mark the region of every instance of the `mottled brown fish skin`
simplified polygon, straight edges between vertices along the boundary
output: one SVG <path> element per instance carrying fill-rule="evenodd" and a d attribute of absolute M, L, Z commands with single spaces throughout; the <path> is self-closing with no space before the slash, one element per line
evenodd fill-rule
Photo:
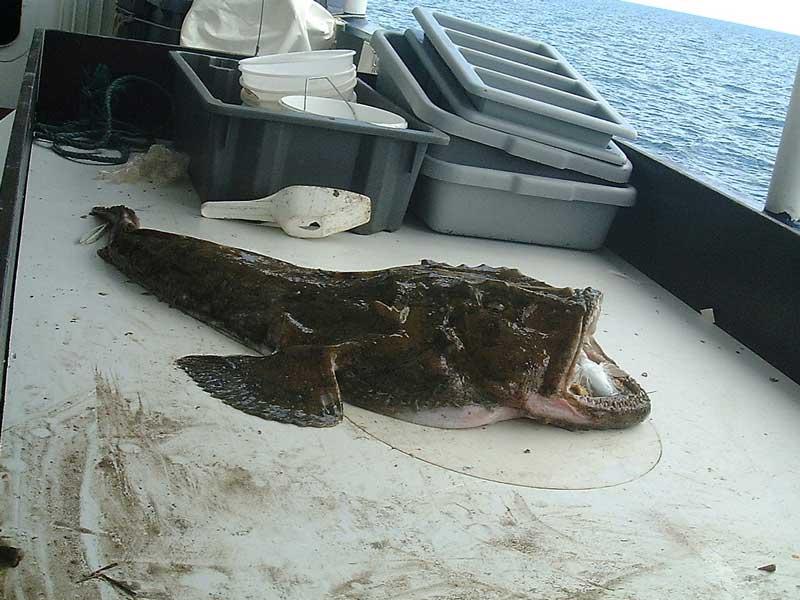
<path fill-rule="evenodd" d="M 511 269 L 484 267 L 455 267 L 431 262 L 371 272 L 340 273 L 304 268 L 258 254 L 186 236 L 139 228 L 133 212 L 123 207 L 97 208 L 95 213 L 113 223 L 111 242 L 98 254 L 161 299 L 246 344 L 266 357 L 186 357 L 178 362 L 202 388 L 223 401 L 257 416 L 301 425 L 328 426 L 341 420 L 341 400 L 381 413 L 415 421 L 416 416 L 479 407 L 487 415 L 499 408 L 567 428 L 625 428 L 644 419 L 651 408 L 646 395 L 631 378 L 619 370 L 617 398 L 587 398 L 568 390 L 578 351 L 588 344 L 602 294 L 592 289 L 555 288 Z M 446 420 L 438 426 L 467 426 Z M 614 364 L 601 350 L 596 355 Z M 558 401 L 557 411 L 547 404 Z"/>

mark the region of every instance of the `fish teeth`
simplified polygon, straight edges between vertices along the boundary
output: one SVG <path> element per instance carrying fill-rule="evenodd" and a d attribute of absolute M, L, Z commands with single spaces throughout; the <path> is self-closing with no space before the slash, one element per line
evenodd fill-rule
<path fill-rule="evenodd" d="M 589 408 L 613 411 L 618 411 L 622 410 L 629 411 L 640 410 L 646 406 L 647 402 L 637 396 L 614 395 L 614 396 L 597 397 L 593 396 L 584 396 L 580 398 L 581 403 Z"/>

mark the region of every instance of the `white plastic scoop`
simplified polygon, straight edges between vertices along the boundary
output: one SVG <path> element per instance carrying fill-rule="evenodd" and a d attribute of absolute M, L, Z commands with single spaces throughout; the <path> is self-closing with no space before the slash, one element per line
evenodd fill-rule
<path fill-rule="evenodd" d="M 315 186 L 289 186 L 268 197 L 246 201 L 230 201 L 206 202 L 201 205 L 201 213 L 203 217 L 222 219 L 237 219 L 262 222 L 266 225 L 278 226 L 290 236 L 301 238 L 321 238 L 368 223 L 371 217 L 371 203 L 369 197 L 351 191 Z"/>

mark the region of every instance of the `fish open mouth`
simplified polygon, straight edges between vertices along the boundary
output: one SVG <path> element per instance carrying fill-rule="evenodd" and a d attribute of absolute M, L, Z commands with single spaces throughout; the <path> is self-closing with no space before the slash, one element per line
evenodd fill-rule
<path fill-rule="evenodd" d="M 650 414 L 650 401 L 647 394 L 630 375 L 620 368 L 602 349 L 595 339 L 594 335 L 600 312 L 600 298 L 599 295 L 584 319 L 579 343 L 575 347 L 571 365 L 567 370 L 559 393 L 547 398 L 530 398 L 525 405 L 531 418 L 542 419 L 551 424 L 570 429 L 617 429 L 629 427 L 644 420 Z"/>
<path fill-rule="evenodd" d="M 650 402 L 647 395 L 631 376 L 626 373 L 604 354 L 594 339 L 590 338 L 580 355 L 573 373 L 572 383 L 567 389 L 564 400 L 574 408 L 584 419 L 585 427 L 608 429 L 628 427 L 645 419 L 650 411 Z"/>

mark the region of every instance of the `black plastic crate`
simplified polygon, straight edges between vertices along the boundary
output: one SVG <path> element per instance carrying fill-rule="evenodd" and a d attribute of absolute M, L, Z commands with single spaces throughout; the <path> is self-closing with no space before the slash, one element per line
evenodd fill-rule
<path fill-rule="evenodd" d="M 191 156 L 190 177 L 203 201 L 255 199 L 269 195 L 290 185 L 317 185 L 349 190 L 370 196 L 373 215 L 369 223 L 356 229 L 357 233 L 368 234 L 384 230 L 393 231 L 401 226 L 428 144 L 448 144 L 448 136 L 408 115 L 361 81 L 356 86 L 358 101 L 403 115 L 410 125 L 406 130 L 392 129 L 355 121 L 273 111 L 241 105 L 238 60 L 175 50 L 169 54 L 177 68 L 175 80 L 176 116 L 176 143 Z"/>

